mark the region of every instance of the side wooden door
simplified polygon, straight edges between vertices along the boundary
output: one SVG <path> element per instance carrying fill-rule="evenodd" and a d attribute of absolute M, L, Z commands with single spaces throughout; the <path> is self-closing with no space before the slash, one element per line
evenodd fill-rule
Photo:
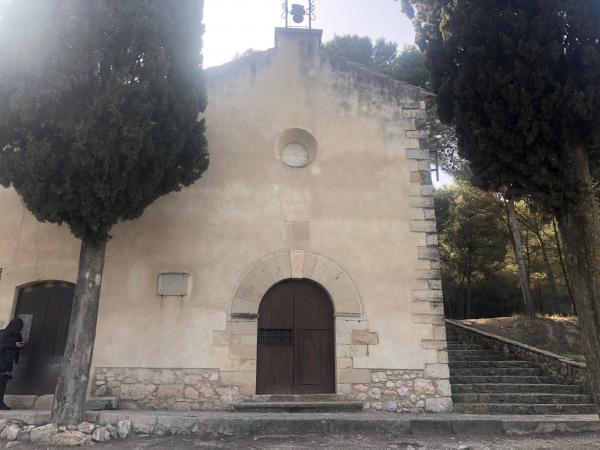
<path fill-rule="evenodd" d="M 65 282 L 45 282 L 27 286 L 21 289 L 18 295 L 15 317 L 20 317 L 25 321 L 24 336 L 26 347 L 21 351 L 20 360 L 13 372 L 14 378 L 8 385 L 7 394 L 20 395 L 38 395 L 53 394 L 62 365 L 75 289 L 73 284 Z"/>

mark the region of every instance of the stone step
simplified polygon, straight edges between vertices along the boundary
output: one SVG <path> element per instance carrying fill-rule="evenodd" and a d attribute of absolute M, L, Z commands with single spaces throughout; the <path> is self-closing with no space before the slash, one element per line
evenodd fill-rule
<path fill-rule="evenodd" d="M 472 350 L 489 351 L 483 346 L 478 344 L 462 343 L 455 343 L 447 342 L 447 346 L 448 350 Z"/>
<path fill-rule="evenodd" d="M 531 393 L 545 393 L 568 394 L 579 394 L 583 393 L 583 387 L 579 385 L 545 384 L 505 383 L 483 383 L 479 384 L 452 384 L 452 391 L 454 393 L 505 393 L 516 393 L 520 392 Z"/>
<path fill-rule="evenodd" d="M 542 376 L 542 371 L 538 368 L 522 368 L 518 367 L 506 368 L 486 367 L 474 368 L 454 368 L 450 367 L 450 372 L 451 376 Z"/>
<path fill-rule="evenodd" d="M 454 404 L 463 403 L 502 403 L 537 404 L 589 404 L 593 402 L 589 395 L 582 394 L 567 394 L 545 393 L 454 393 L 453 398 Z"/>
<path fill-rule="evenodd" d="M 54 395 L 51 394 L 47 395 L 5 395 L 5 401 L 6 405 L 14 409 L 26 410 L 30 409 L 37 410 L 48 410 L 52 409 L 54 399 Z M 118 397 L 88 397 L 86 400 L 86 409 L 93 410 L 107 410 L 118 409 L 119 403 Z"/>
<path fill-rule="evenodd" d="M 476 356 L 483 355 L 489 355 L 493 354 L 490 350 L 483 348 L 459 348 L 457 349 L 448 349 L 449 353 L 456 355 L 472 355 Z"/>
<path fill-rule="evenodd" d="M 448 352 L 449 357 L 462 357 L 469 356 L 489 358 L 491 356 L 496 356 L 488 350 L 480 349 L 465 349 L 455 350 L 449 349 Z"/>
<path fill-rule="evenodd" d="M 526 361 L 502 360 L 489 360 L 467 361 L 458 361 L 450 360 L 449 365 L 450 369 L 457 369 L 498 368 L 498 369 L 505 368 L 511 368 L 540 369 L 533 365 L 533 363 Z"/>
<path fill-rule="evenodd" d="M 231 409 L 236 412 L 286 412 L 290 413 L 321 412 L 355 412 L 363 410 L 363 402 L 357 401 L 316 401 L 312 402 L 306 401 L 285 401 L 281 402 L 271 401 L 264 402 L 258 401 L 247 401 L 238 403 L 232 405 Z"/>
<path fill-rule="evenodd" d="M 519 383 L 532 384 L 536 383 L 547 384 L 551 384 L 555 383 L 554 378 L 547 376 L 515 376 L 487 375 L 459 375 L 451 373 L 450 381 L 452 385 L 457 384 L 463 384 L 504 383 L 515 384 Z"/>
<path fill-rule="evenodd" d="M 268 395 L 256 395 L 250 400 L 246 400 L 243 402 L 318 402 L 325 401 L 327 402 L 344 401 L 344 398 L 337 394 L 303 394 L 299 395 L 295 394 L 272 394 Z"/>
<path fill-rule="evenodd" d="M 468 355 L 464 356 L 458 355 L 448 355 L 449 360 L 450 362 L 459 361 L 470 361 L 491 360 L 495 360 L 499 361 L 508 360 L 505 358 L 500 356 L 485 354 L 487 355 L 482 355 L 474 356 Z"/>
<path fill-rule="evenodd" d="M 456 403 L 454 409 L 456 413 L 479 414 L 534 414 L 538 415 L 553 414 L 597 414 L 598 410 L 596 404 L 536 404 L 506 403 Z"/>
<path fill-rule="evenodd" d="M 489 441 L 490 433 L 513 435 L 544 433 L 551 439 L 548 433 L 589 432 L 600 432 L 600 422 L 597 415 L 573 415 L 535 416 L 446 414 L 398 414 L 363 412 L 348 414 L 306 413 L 289 414 L 285 413 L 240 413 L 211 411 L 197 412 L 133 411 L 122 410 L 118 411 L 87 412 L 86 419 L 91 422 L 116 425 L 119 420 L 130 420 L 135 433 L 164 435 L 196 433 L 199 437 L 224 437 L 234 435 L 248 435 L 249 431 L 258 436 L 302 435 L 309 437 L 322 434 L 335 435 L 398 436 L 414 440 L 415 435 L 450 435 L 458 437 L 481 435 L 482 442 Z M 0 411 L 0 419 L 15 419 L 17 411 Z M 37 423 L 48 423 L 49 413 L 44 414 Z M 36 419 L 40 413 L 28 411 L 30 419 Z M 270 446 L 268 442 L 257 442 L 256 447 Z M 361 448 L 359 440 L 355 448 Z M 28 422 L 27 417 L 20 417 Z"/>

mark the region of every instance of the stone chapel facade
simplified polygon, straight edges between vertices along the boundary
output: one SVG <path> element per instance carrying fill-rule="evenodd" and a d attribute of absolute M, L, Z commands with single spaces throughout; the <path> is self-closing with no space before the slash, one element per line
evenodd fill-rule
<path fill-rule="evenodd" d="M 108 243 L 89 395 L 119 397 L 121 407 L 183 410 L 216 409 L 263 394 L 335 394 L 338 398 L 361 400 L 369 410 L 442 412 L 452 410 L 429 154 L 421 145 L 427 92 L 348 61 L 320 48 L 320 30 L 276 29 L 276 47 L 206 71 L 209 104 L 205 114 L 211 159 L 208 171 L 193 186 L 155 201 L 139 219 L 114 226 Z M 0 189 L 0 319 L 4 325 L 13 315 L 22 315 L 29 324 L 30 353 L 17 373 L 12 392 L 43 398 L 52 392 L 54 374 L 58 371 L 77 268 L 79 243 L 64 226 L 37 223 L 12 190 Z M 48 379 L 34 386 L 28 370 L 46 373 Z"/>

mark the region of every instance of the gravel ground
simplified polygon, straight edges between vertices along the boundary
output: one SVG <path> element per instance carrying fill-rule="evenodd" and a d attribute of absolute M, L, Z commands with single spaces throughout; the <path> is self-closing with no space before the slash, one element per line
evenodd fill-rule
<path fill-rule="evenodd" d="M 600 433 L 588 434 L 546 435 L 516 437 L 498 436 L 477 436 L 472 438 L 451 436 L 415 436 L 395 437 L 347 436 L 258 436 L 234 437 L 222 439 L 205 439 L 190 435 L 159 438 L 153 437 L 132 437 L 122 441 L 115 441 L 93 445 L 94 449 L 108 449 L 112 450 L 131 449 L 167 450 L 240 449 L 284 449 L 288 450 L 331 449 L 450 450 L 511 450 L 516 449 L 539 450 L 553 449 L 568 450 L 591 450 L 600 449 Z M 48 446 L 35 446 L 30 443 L 21 442 L 12 444 L 11 448 L 45 450 Z"/>

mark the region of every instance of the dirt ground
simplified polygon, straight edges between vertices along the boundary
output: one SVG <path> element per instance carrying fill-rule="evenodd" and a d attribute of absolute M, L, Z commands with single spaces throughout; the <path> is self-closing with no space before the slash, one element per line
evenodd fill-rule
<path fill-rule="evenodd" d="M 120 450 L 124 449 L 141 450 L 145 449 L 152 450 L 257 449 L 284 449 L 288 450 L 329 449 L 435 450 L 515 450 L 519 449 L 536 450 L 556 449 L 567 450 L 591 450 L 600 449 L 600 433 L 585 434 L 545 435 L 516 437 L 498 436 L 477 436 L 473 437 L 439 436 L 369 437 L 357 435 L 346 436 L 251 436 L 220 439 L 206 439 L 191 435 L 163 437 L 134 437 L 121 441 L 115 441 L 93 445 L 91 448 L 101 450 Z M 13 444 L 12 449 L 47 450 L 48 446 L 36 446 L 25 442 Z"/>

